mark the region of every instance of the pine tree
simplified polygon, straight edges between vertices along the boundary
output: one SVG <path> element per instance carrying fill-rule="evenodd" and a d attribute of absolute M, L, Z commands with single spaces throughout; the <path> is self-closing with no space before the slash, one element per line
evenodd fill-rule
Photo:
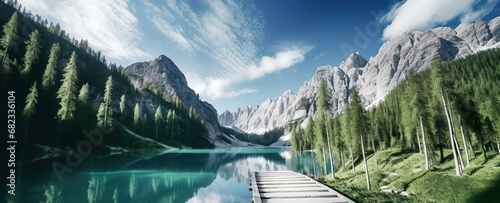
<path fill-rule="evenodd" d="M 172 109 L 169 109 L 168 113 L 167 114 L 167 125 L 166 129 L 167 137 L 168 139 L 168 132 L 170 132 L 170 140 L 173 140 L 173 113 Z"/>
<path fill-rule="evenodd" d="M 314 143 L 314 148 L 316 151 L 317 158 L 320 163 L 322 163 L 322 167 L 323 166 L 326 174 L 327 170 L 326 161 L 324 157 L 324 156 L 326 144 L 325 128 L 324 127 L 325 122 L 323 117 L 318 115 L 318 111 L 316 115 L 317 115 L 315 121 L 314 119 L 314 124 L 315 124 L 313 129 L 314 131 L 315 142 Z"/>
<path fill-rule="evenodd" d="M 82 103 L 83 104 L 87 104 L 89 99 L 89 86 L 87 82 L 86 84 L 84 84 L 81 88 L 79 92 L 78 101 Z"/>
<path fill-rule="evenodd" d="M 38 95 L 37 86 L 37 82 L 35 81 L 30 89 L 30 93 L 27 95 L 26 100 L 26 104 L 22 113 L 23 117 L 25 118 L 27 123 L 26 126 L 26 130 L 24 139 L 25 143 L 28 135 L 29 126 L 29 122 L 31 117 L 35 112 L 36 106 L 38 99 L 37 100 Z"/>
<path fill-rule="evenodd" d="M 140 117 L 140 108 L 138 103 L 136 103 L 134 110 L 134 126 L 136 131 L 137 131 L 137 127 L 139 123 Z"/>
<path fill-rule="evenodd" d="M 112 126 L 112 116 L 113 110 L 111 106 L 112 88 L 113 83 L 112 76 L 109 76 L 107 81 L 106 83 L 104 97 L 104 108 L 103 123 L 102 127 L 108 127 Z"/>
<path fill-rule="evenodd" d="M 69 61 L 64 71 L 62 83 L 57 93 L 58 93 L 57 98 L 60 99 L 60 109 L 58 110 L 57 117 L 61 120 L 69 120 L 73 119 L 73 114 L 76 109 L 75 106 L 77 87 L 77 83 L 78 77 L 77 79 L 76 59 L 77 57 L 75 52 L 73 52 Z"/>
<path fill-rule="evenodd" d="M 334 145 L 336 147 L 338 155 L 339 155 L 339 166 L 342 166 L 344 162 L 343 157 L 343 155 L 345 147 L 344 139 L 342 137 L 340 123 L 340 118 L 338 117 L 334 119 L 333 120 L 333 128 L 332 133 Z"/>
<path fill-rule="evenodd" d="M 173 140 L 175 138 L 173 137 L 179 136 L 179 140 L 180 140 L 180 136 L 174 131 L 175 128 L 177 123 L 176 122 L 177 117 L 176 116 L 176 111 L 174 110 L 172 110 L 172 114 L 171 121 L 172 122 L 171 127 L 171 134 Z"/>
<path fill-rule="evenodd" d="M 98 110 L 98 112 L 96 116 L 97 116 L 97 123 L 99 127 L 104 128 L 105 124 L 104 118 L 105 112 L 105 106 L 104 108 L 105 104 L 104 103 L 100 103 Z"/>
<path fill-rule="evenodd" d="M 437 58 L 433 60 L 432 65 L 430 72 L 431 84 L 431 91 L 432 99 L 430 99 L 429 111 L 430 115 L 430 127 L 431 133 L 435 136 L 429 138 L 433 139 L 439 149 L 440 153 L 440 163 L 444 163 L 444 151 L 443 149 L 446 141 L 445 130 L 447 128 L 446 121 L 445 117 L 443 113 L 444 111 L 441 98 L 441 89 L 442 77 L 443 75 L 441 62 Z"/>
<path fill-rule="evenodd" d="M 161 123 L 162 117 L 161 106 L 158 106 L 158 107 L 155 113 L 155 119 L 156 135 L 156 140 L 158 140 L 158 130 Z"/>
<path fill-rule="evenodd" d="M 425 159 L 425 166 L 426 170 L 429 170 L 429 163 L 427 149 L 427 145 L 425 137 L 428 127 L 428 122 L 423 122 L 428 120 L 426 119 L 429 118 L 428 107 L 428 99 L 423 96 L 429 94 L 426 91 L 427 87 L 427 83 L 424 82 L 424 78 L 422 74 L 418 74 L 420 75 L 414 76 L 414 81 L 411 81 L 410 88 L 408 92 L 410 92 L 410 101 L 408 106 L 410 106 L 413 108 L 410 115 L 411 121 L 411 126 L 415 126 L 415 130 L 417 133 L 417 140 L 420 153 L 422 150 L 420 144 L 420 139 L 418 126 L 420 126 L 420 134 L 422 137 L 424 157 Z"/>
<path fill-rule="evenodd" d="M 24 61 L 23 70 L 19 73 L 21 73 L 21 75 L 25 76 L 29 75 L 30 72 L 33 64 L 36 63 L 39 57 L 41 45 L 40 39 L 40 35 L 37 29 L 30 34 L 30 39 L 24 43 L 28 44 L 27 45 L 26 52 L 24 57 Z"/>
<path fill-rule="evenodd" d="M 329 103 L 330 97 L 328 94 L 328 92 L 325 80 L 321 80 L 320 83 L 319 87 L 318 104 L 318 111 L 316 116 L 319 121 L 318 123 L 320 123 L 321 127 L 325 129 L 325 135 L 324 133 L 322 137 L 326 137 L 328 152 L 329 157 L 331 174 L 332 178 L 334 177 L 334 170 L 332 154 L 331 145 L 332 143 L 330 139 L 328 123 L 328 118 L 327 114 L 330 110 L 330 105 Z"/>
<path fill-rule="evenodd" d="M 315 142 L 314 129 L 315 124 L 313 119 L 309 119 L 305 131 L 305 137 L 307 148 L 309 148 L 310 149 L 313 154 L 314 152 L 314 146 Z M 313 166 L 313 171 L 316 176 L 316 169 L 314 161 L 312 164 Z"/>
<path fill-rule="evenodd" d="M 8 54 L 9 49 L 16 45 L 15 44 L 18 38 L 18 25 L 19 13 L 16 11 L 11 17 L 9 21 L 3 27 L 3 31 L 4 35 L 0 40 L 0 45 L 2 46 L 3 50 L 2 54 L 1 55 L 3 59 L 2 60 L 2 68 L 4 68 L 8 66 L 6 65 L 9 61 L 12 62 Z M 8 73 L 10 71 L 3 70 L 3 72 L 7 72 Z"/>
<path fill-rule="evenodd" d="M 412 115 L 412 111 L 414 107 L 410 105 L 409 104 L 412 99 L 411 97 L 414 95 L 414 92 L 407 90 L 410 90 L 409 84 L 408 80 L 402 83 L 403 89 L 406 90 L 402 96 L 399 100 L 401 109 L 401 113 L 403 132 L 404 136 L 402 136 L 403 140 L 402 145 L 404 149 L 414 149 L 414 138 L 416 138 L 414 135 L 416 126 Z M 412 73 L 410 77 L 415 77 Z"/>
<path fill-rule="evenodd" d="M 120 109 L 121 115 L 123 118 L 123 114 L 126 106 L 126 97 L 124 93 L 121 97 L 120 104 Z"/>
<path fill-rule="evenodd" d="M 43 75 L 42 84 L 43 88 L 46 89 L 50 86 L 55 84 L 55 80 L 57 72 L 57 66 L 58 56 L 60 51 L 60 47 L 58 43 L 54 43 L 52 46 L 50 53 L 49 60 Z"/>
<path fill-rule="evenodd" d="M 369 172 L 366 159 L 364 146 L 365 146 L 364 140 L 365 142 L 364 136 L 370 131 L 369 128 L 370 124 L 363 106 L 363 104 L 357 90 L 355 88 L 351 94 L 350 99 L 351 101 L 349 111 L 350 116 L 350 120 L 351 134 L 360 136 L 360 140 L 362 153 L 367 185 L 367 189 L 370 190 L 371 186 L 369 176 Z"/>
<path fill-rule="evenodd" d="M 11 60 L 8 55 L 3 59 L 2 74 L 3 74 L 7 75 L 12 72 L 13 68 L 17 66 L 17 59 Z"/>
<path fill-rule="evenodd" d="M 193 106 L 190 106 L 189 113 L 189 119 L 193 119 L 194 118 L 194 114 L 195 114 Z"/>

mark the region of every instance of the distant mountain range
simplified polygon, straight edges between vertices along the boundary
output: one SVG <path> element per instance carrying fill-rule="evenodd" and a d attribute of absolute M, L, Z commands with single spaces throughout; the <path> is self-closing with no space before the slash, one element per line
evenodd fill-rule
<path fill-rule="evenodd" d="M 222 128 L 226 127 L 250 134 L 261 134 L 282 127 L 291 122 L 297 121 L 304 126 L 311 117 L 315 114 L 316 106 L 317 89 L 321 80 L 325 79 L 331 94 L 332 115 L 338 115 L 347 103 L 350 92 L 354 87 L 358 88 L 367 108 L 379 103 L 400 82 L 406 78 L 412 69 L 419 71 L 429 68 L 433 58 L 437 57 L 444 61 L 454 60 L 474 53 L 483 50 L 500 46 L 500 16 L 488 22 L 481 20 L 471 23 L 460 24 L 456 29 L 441 27 L 421 32 L 420 31 L 408 32 L 398 37 L 389 40 L 383 44 L 376 56 L 366 60 L 358 53 L 353 53 L 337 67 L 329 66 L 323 66 L 318 68 L 312 79 L 304 83 L 295 94 L 289 90 L 274 99 L 268 98 L 261 105 L 241 107 L 234 112 L 225 111 L 219 116 L 211 104 L 200 100 L 198 95 L 188 86 L 186 78 L 170 58 L 162 55 L 152 61 L 135 63 L 124 69 L 134 87 L 139 90 L 149 83 L 149 89 L 154 89 L 158 95 L 165 95 L 179 98 L 185 108 L 192 108 L 200 117 L 207 130 L 207 139 L 217 146 L 247 146 L 252 144 L 238 140 L 237 136 L 228 134 Z M 145 98 L 141 105 L 147 108 L 152 114 L 159 104 Z"/>
<path fill-rule="evenodd" d="M 423 31 L 411 31 L 386 41 L 379 50 L 377 55 L 367 60 L 357 53 L 353 53 L 337 67 L 329 66 L 323 66 L 318 68 L 312 79 L 304 83 L 295 94 L 290 89 L 274 99 L 268 98 L 261 105 L 242 107 L 233 112 L 227 111 L 218 116 L 219 123 L 224 126 L 229 126 L 250 133 L 261 133 L 297 121 L 304 127 L 308 120 L 315 114 L 316 108 L 317 89 L 321 80 L 325 80 L 330 91 L 332 108 L 331 115 L 339 115 L 347 102 L 352 88 L 358 88 L 367 109 L 381 102 L 389 92 L 395 88 L 402 80 L 406 79 L 412 69 L 418 72 L 429 69 L 433 58 L 439 58 L 443 61 L 455 60 L 480 51 L 500 46 L 500 16 L 488 22 L 481 20 L 474 22 L 461 24 L 455 29 L 448 27 L 440 27 Z"/>

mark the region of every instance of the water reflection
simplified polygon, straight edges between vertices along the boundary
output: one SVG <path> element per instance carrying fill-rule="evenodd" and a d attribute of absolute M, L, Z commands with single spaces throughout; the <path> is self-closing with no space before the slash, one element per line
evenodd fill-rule
<path fill-rule="evenodd" d="M 251 202 L 251 193 L 248 189 L 248 184 L 252 172 L 259 171 L 291 170 L 310 175 L 319 175 L 321 167 L 313 160 L 313 154 L 309 152 L 291 155 L 288 148 L 225 148 L 209 150 L 178 150 L 156 155 L 149 154 L 137 155 L 120 155 L 88 160 L 76 169 L 61 182 L 56 179 L 50 167 L 51 160 L 33 163 L 26 166 L 32 174 L 29 178 L 24 178 L 21 189 L 23 194 L 20 202 L 45 202 L 49 203 L 62 202 L 86 202 L 90 203 L 109 202 L 245 202 Z M 43 192 L 38 192 L 39 188 L 43 188 Z"/>
<path fill-rule="evenodd" d="M 48 186 L 44 186 L 45 191 L 44 194 L 44 195 L 46 198 L 45 202 L 48 203 L 56 203 L 63 202 L 62 199 L 61 192 L 60 188 L 55 186 L 56 185 L 50 185 Z"/>

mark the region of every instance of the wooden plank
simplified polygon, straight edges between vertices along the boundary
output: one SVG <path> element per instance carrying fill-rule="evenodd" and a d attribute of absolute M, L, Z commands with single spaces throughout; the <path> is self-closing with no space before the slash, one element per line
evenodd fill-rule
<path fill-rule="evenodd" d="M 258 189 L 258 183 L 257 185 L 255 174 L 257 173 L 252 173 L 252 194 L 253 198 L 252 199 L 253 203 L 259 203 L 263 202 L 261 200 L 260 193 Z"/>
<path fill-rule="evenodd" d="M 314 185 L 317 183 L 310 181 L 255 181 L 260 185 L 278 185 L 295 184 L 309 184 Z"/>
<path fill-rule="evenodd" d="M 324 192 L 328 192 L 328 190 L 324 188 L 320 187 L 296 187 L 292 188 L 288 187 L 283 187 L 281 188 L 259 188 L 259 190 L 261 193 L 278 192 L 300 192 L 309 191 Z"/>
<path fill-rule="evenodd" d="M 297 176 L 291 177 L 264 177 L 260 176 L 262 177 L 257 176 L 256 178 L 259 180 L 297 180 L 306 179 L 303 177 L 295 177 Z"/>
<path fill-rule="evenodd" d="M 262 173 L 256 174 L 259 176 L 297 176 L 297 175 L 293 173 L 288 173 L 289 172 L 285 173 Z"/>
<path fill-rule="evenodd" d="M 334 190 L 326 186 L 325 186 L 317 181 L 309 177 L 305 176 L 306 177 L 310 179 L 310 180 L 315 182 L 321 185 L 329 190 L 330 192 L 335 193 L 341 198 L 347 200 L 345 201 L 350 202 L 354 203 L 355 202 L 346 197 Z"/>
<path fill-rule="evenodd" d="M 293 180 L 298 179 L 306 179 L 308 178 L 297 176 L 283 176 L 285 177 L 277 176 L 272 176 L 268 177 L 256 176 L 257 179 L 275 180 L 285 179 L 289 179 Z"/>
<path fill-rule="evenodd" d="M 319 185 L 303 184 L 290 184 L 286 185 L 258 185 L 259 190 L 260 189 L 265 188 L 297 188 L 306 188 L 317 187 L 321 188 L 323 186 Z"/>
<path fill-rule="evenodd" d="M 250 183 L 249 189 L 252 190 L 253 196 L 253 202 L 286 203 L 304 202 L 325 203 L 329 202 L 334 203 L 346 202 L 344 203 L 354 203 L 354 202 L 336 191 L 309 177 L 292 171 L 265 171 L 263 172 L 256 172 L 252 173 L 252 179 Z"/>
<path fill-rule="evenodd" d="M 344 199 L 328 198 L 298 198 L 296 199 L 263 199 L 262 202 L 265 203 L 306 203 L 310 202 L 315 203 L 350 203 Z"/>
<path fill-rule="evenodd" d="M 291 175 L 283 176 L 264 176 L 259 175 L 255 176 L 258 178 L 273 179 L 277 179 L 292 178 L 305 178 L 302 176 Z"/>
<path fill-rule="evenodd" d="M 260 178 L 291 178 L 300 177 L 302 176 L 290 175 L 258 175 L 255 177 Z"/>
<path fill-rule="evenodd" d="M 260 195 L 261 199 L 281 198 L 311 198 L 324 197 L 335 198 L 339 195 L 328 192 L 309 192 L 305 191 L 307 192 L 296 192 L 292 193 L 288 192 L 284 192 L 266 193 L 261 193 Z"/>

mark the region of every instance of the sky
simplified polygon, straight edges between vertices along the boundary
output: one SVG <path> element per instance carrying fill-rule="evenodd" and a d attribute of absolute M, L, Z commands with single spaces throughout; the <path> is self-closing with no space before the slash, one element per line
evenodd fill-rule
<path fill-rule="evenodd" d="M 358 52 L 366 59 L 376 55 L 380 47 L 386 40 L 408 31 L 423 30 L 440 26 L 449 26 L 454 28 L 462 22 L 471 22 L 481 18 L 488 21 L 500 15 L 500 7 L 497 0 L 393 0 L 389 1 L 375 0 L 332 1 L 327 0 L 151 0 L 64 0 L 17 0 L 28 9 L 59 25 L 77 39 L 87 39 L 93 48 L 102 52 L 109 61 L 125 67 L 135 62 L 150 61 L 161 55 L 171 58 L 185 75 L 191 88 L 200 94 L 200 98 L 214 105 L 219 114 L 227 110 L 232 111 L 240 107 L 260 104 L 267 98 L 275 98 L 287 90 L 297 91 L 301 85 L 312 77 L 318 67 L 325 65 L 337 66 L 353 52 Z"/>

